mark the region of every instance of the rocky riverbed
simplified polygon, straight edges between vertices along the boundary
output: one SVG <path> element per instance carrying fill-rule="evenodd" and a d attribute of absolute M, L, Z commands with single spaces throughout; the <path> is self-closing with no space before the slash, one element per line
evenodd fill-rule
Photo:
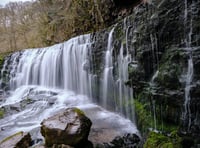
<path fill-rule="evenodd" d="M 75 130 L 78 130 L 78 134 L 81 126 L 79 123 L 79 116 L 84 119 L 82 123 L 84 128 L 86 128 L 85 132 L 84 141 L 90 141 L 89 143 L 91 146 L 112 147 L 115 145 L 129 145 L 138 144 L 140 140 L 138 131 L 134 124 L 129 120 L 125 118 L 118 114 L 108 111 L 97 105 L 91 102 L 87 97 L 70 93 L 63 92 L 47 89 L 35 87 L 32 87 L 27 90 L 21 88 L 22 94 L 26 94 L 28 97 L 28 101 L 26 96 L 22 99 L 16 98 L 17 102 L 14 101 L 12 97 L 7 99 L 13 100 L 10 104 L 5 102 L 2 106 L 5 112 L 5 117 L 1 120 L 1 136 L 2 140 L 0 147 L 4 146 L 6 144 L 10 143 L 14 144 L 23 143 L 23 136 L 18 136 L 22 134 L 15 134 L 18 133 L 22 133 L 26 132 L 30 133 L 32 139 L 30 145 L 43 146 L 46 140 L 43 136 L 47 137 L 46 136 L 44 125 L 47 125 L 60 131 L 68 129 L 65 127 L 70 127 L 71 131 L 67 133 L 68 134 L 68 139 L 73 136 L 69 134 Z M 55 136 L 51 140 L 51 146 L 56 143 L 58 137 L 55 133 L 60 134 L 63 132 L 57 132 L 53 130 L 50 134 Z M 70 106 L 76 106 L 82 110 L 75 109 L 75 114 L 73 111 L 68 114 L 66 114 L 67 108 L 69 111 Z M 61 143 L 58 144 L 68 144 L 74 147 L 74 144 L 66 143 Z M 40 127 L 42 127 L 42 136 L 41 134 Z M 66 100 L 62 102 L 65 97 Z M 7 142 L 11 140 L 13 142 Z M 65 117 L 62 115 L 67 115 Z"/>

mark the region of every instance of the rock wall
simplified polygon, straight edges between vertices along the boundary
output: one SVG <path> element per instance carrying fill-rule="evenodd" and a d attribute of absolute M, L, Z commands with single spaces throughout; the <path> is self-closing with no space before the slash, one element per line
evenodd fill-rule
<path fill-rule="evenodd" d="M 184 0 L 171 1 L 165 0 L 161 1 L 153 0 L 147 3 L 138 5 L 136 8 L 132 9 L 132 14 L 122 21 L 117 22 L 114 34 L 114 53 L 115 61 L 121 45 L 128 47 L 128 49 L 132 55 L 132 61 L 129 65 L 129 81 L 125 84 L 132 86 L 134 90 L 135 106 L 138 126 L 144 135 L 148 134 L 149 129 L 161 132 L 162 133 L 170 133 L 175 131 L 183 139 L 180 141 L 183 145 L 189 141 L 190 141 L 188 147 L 199 144 L 199 131 L 200 127 L 199 108 L 199 71 L 200 35 L 199 37 L 200 29 L 199 23 L 200 19 L 200 2 L 195 0 L 190 1 Z M 108 36 L 105 30 L 94 34 L 93 38 L 99 41 L 99 44 L 95 44 L 91 54 L 93 62 L 93 73 L 98 75 L 102 73 L 103 65 L 100 61 L 104 55 L 105 47 L 105 41 Z M 124 24 L 128 29 L 128 33 L 125 33 L 124 28 Z M 190 80 L 187 79 L 191 76 Z M 192 60 L 192 63 L 188 62 Z M 171 144 L 176 145 L 173 142 Z"/>

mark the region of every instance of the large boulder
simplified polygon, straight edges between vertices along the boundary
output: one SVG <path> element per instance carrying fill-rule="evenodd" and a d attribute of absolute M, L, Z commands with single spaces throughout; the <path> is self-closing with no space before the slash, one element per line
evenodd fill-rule
<path fill-rule="evenodd" d="M 45 139 L 45 145 L 47 146 L 51 146 L 55 144 L 63 144 L 72 146 L 76 146 L 87 142 L 88 137 L 90 130 L 90 128 L 92 124 L 91 120 L 87 117 L 85 115 L 82 111 L 77 108 L 69 108 L 64 111 L 57 114 L 45 120 L 41 123 L 41 133 L 44 137 Z"/>
<path fill-rule="evenodd" d="M 31 146 L 31 144 L 32 140 L 30 135 L 29 133 L 19 132 L 11 136 L 6 138 L 0 142 L 0 148 L 26 148 L 30 146 Z"/>

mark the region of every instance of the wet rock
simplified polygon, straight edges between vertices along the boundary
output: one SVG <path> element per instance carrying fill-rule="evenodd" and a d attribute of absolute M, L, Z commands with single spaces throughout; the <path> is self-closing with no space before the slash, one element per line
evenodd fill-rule
<path fill-rule="evenodd" d="M 38 146 L 34 146 L 34 148 L 45 148 L 45 146 L 43 145 L 36 145 Z"/>
<path fill-rule="evenodd" d="M 58 145 L 54 144 L 51 148 L 74 148 L 68 145 L 63 145 L 65 144 Z M 36 145 L 38 146 L 34 146 L 34 148 L 47 148 L 43 145 Z"/>
<path fill-rule="evenodd" d="M 122 137 L 119 137 L 119 136 L 114 139 L 108 144 L 110 148 L 113 148 L 126 147 L 136 148 L 138 145 L 140 141 L 140 138 L 135 134 L 127 134 Z"/>
<path fill-rule="evenodd" d="M 57 114 L 45 120 L 41 123 L 42 127 L 41 128 L 41 133 L 44 137 L 46 146 L 51 146 L 54 144 L 63 144 L 72 146 L 76 146 L 81 144 L 87 141 L 87 140 L 92 123 L 89 118 L 86 117 L 82 111 L 77 108 L 69 108 L 64 111 Z"/>
<path fill-rule="evenodd" d="M 128 148 L 136 148 L 138 147 L 140 142 L 140 138 L 135 134 L 125 134 L 125 135 L 121 137 L 122 136 L 118 136 L 114 138 L 111 142 L 107 143 L 100 144 L 96 144 L 96 147 L 101 148 L 123 148 L 121 147 L 125 148 L 123 147 Z"/>
<path fill-rule="evenodd" d="M 75 146 L 73 146 L 62 144 L 55 144 L 51 147 L 54 148 L 93 148 L 93 144 L 89 141 L 85 141 L 85 142 Z M 44 146 L 44 148 L 45 148 L 45 147 Z"/>
<path fill-rule="evenodd" d="M 63 145 L 65 144 L 57 145 L 55 144 L 51 147 L 54 148 L 74 148 L 68 145 Z"/>
<path fill-rule="evenodd" d="M 6 138 L 2 141 L 0 143 L 0 147 L 3 148 L 26 148 L 30 146 L 31 146 L 31 137 L 29 133 L 19 132 L 11 136 Z"/>

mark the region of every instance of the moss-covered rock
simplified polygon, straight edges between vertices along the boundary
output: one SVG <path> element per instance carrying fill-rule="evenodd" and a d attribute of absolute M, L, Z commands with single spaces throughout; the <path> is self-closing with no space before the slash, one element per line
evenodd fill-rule
<path fill-rule="evenodd" d="M 173 132 L 168 136 L 164 135 L 160 133 L 152 132 L 150 132 L 144 145 L 144 148 L 178 148 L 182 147 L 181 144 L 181 138 L 177 135 L 176 131 L 174 132 Z"/>
<path fill-rule="evenodd" d="M 13 148 L 11 147 L 18 148 L 26 148 L 30 146 L 31 146 L 31 137 L 29 133 L 19 132 L 15 134 L 6 138 L 0 142 L 0 147 L 5 148 Z"/>

